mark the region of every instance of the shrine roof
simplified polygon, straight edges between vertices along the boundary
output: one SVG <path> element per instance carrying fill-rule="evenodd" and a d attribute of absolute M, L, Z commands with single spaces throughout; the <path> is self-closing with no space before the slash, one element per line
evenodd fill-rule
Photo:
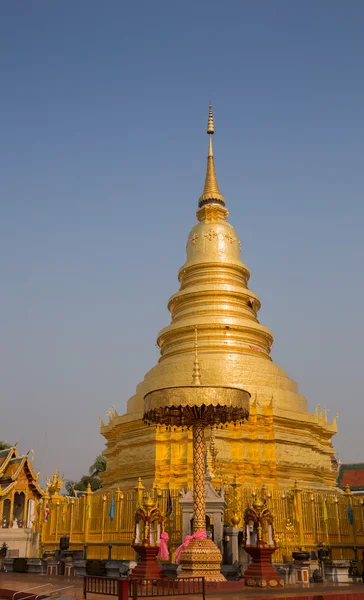
<path fill-rule="evenodd" d="M 10 479 L 6 480 L 4 480 L 0 482 L 0 491 L 2 491 L 2 492 L 8 488 L 8 487 L 13 485 L 15 483 Z"/>
<path fill-rule="evenodd" d="M 0 467 L 8 458 L 10 456 L 8 455 L 13 453 L 13 448 L 9 448 L 0 451 Z"/>
<path fill-rule="evenodd" d="M 24 458 L 24 457 L 19 456 L 14 458 L 13 458 L 9 461 L 9 465 L 15 464 L 19 464 Z"/>
<path fill-rule="evenodd" d="M 337 481 L 339 488 L 345 489 L 347 485 L 350 486 L 351 491 L 364 491 L 364 463 L 349 463 L 347 464 L 341 464 L 340 467 Z"/>
<path fill-rule="evenodd" d="M 37 481 L 38 475 L 35 475 L 33 468 L 29 460 L 28 453 L 20 457 L 15 447 L 0 452 L 0 496 L 6 497 L 6 495 L 16 482 L 21 473 L 24 472 L 28 480 L 28 484 L 33 491 L 41 498 L 43 491 L 38 482 Z"/>

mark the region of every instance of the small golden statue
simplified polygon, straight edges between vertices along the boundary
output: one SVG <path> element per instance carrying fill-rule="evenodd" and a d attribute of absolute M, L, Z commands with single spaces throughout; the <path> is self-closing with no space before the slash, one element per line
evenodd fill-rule
<path fill-rule="evenodd" d="M 50 496 L 55 496 L 59 495 L 59 493 L 63 485 L 64 481 L 64 476 L 63 474 L 61 479 L 59 474 L 58 467 L 58 466 L 57 466 L 52 478 L 53 479 L 46 478 L 46 493 Z"/>

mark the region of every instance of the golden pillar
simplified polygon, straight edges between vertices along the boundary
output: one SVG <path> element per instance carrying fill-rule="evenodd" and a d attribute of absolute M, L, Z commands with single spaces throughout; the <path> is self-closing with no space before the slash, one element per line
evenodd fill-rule
<path fill-rule="evenodd" d="M 296 479 L 294 486 L 295 503 L 297 508 L 296 517 L 298 524 L 298 533 L 299 545 L 302 546 L 304 545 L 304 534 L 303 521 L 302 500 L 301 493 L 302 491 L 297 480 Z"/>
<path fill-rule="evenodd" d="M 348 504 L 349 505 L 350 504 L 352 513 L 353 513 L 353 499 L 352 501 L 353 495 L 348 484 L 345 490 L 345 494 L 347 498 Z M 350 522 L 352 535 L 354 547 L 355 549 L 357 544 L 356 527 L 354 516 L 353 517 L 351 524 Z M 349 506 L 348 505 L 348 512 L 349 510 Z"/>
<path fill-rule="evenodd" d="M 311 509 L 312 521 L 313 541 L 315 545 L 318 543 L 317 530 L 316 514 L 315 507 L 315 499 L 313 491 L 311 489 L 310 494 Z"/>
<path fill-rule="evenodd" d="M 39 512 L 38 522 L 39 530 L 39 559 L 42 555 L 42 547 L 44 542 L 45 534 L 45 520 L 44 522 L 46 506 L 49 502 L 50 497 L 48 493 L 47 494 L 47 490 L 43 497 L 41 507 L 40 505 Z"/>
<path fill-rule="evenodd" d="M 14 515 L 13 516 L 14 510 L 14 500 L 15 494 L 14 490 L 11 494 L 10 500 L 9 517 L 9 527 L 11 523 L 11 527 L 12 526 Z"/>
<path fill-rule="evenodd" d="M 203 418 L 193 423 L 192 427 L 193 435 L 193 536 L 187 547 L 182 552 L 181 559 L 182 572 L 179 577 L 185 578 L 202 576 L 211 581 L 225 581 L 225 577 L 220 572 L 222 556 L 220 551 L 212 540 L 206 537 L 206 514 L 205 491 L 205 461 L 204 426 Z"/>
<path fill-rule="evenodd" d="M 145 397 L 145 406 L 144 419 L 146 423 L 162 423 L 169 428 L 176 427 L 192 427 L 193 437 L 193 466 L 194 532 L 192 538 L 187 537 L 180 549 L 180 560 L 182 568 L 181 577 L 204 577 L 210 581 L 225 581 L 224 577 L 220 572 L 222 557 L 220 551 L 211 539 L 207 538 L 206 529 L 205 504 L 204 428 L 220 423 L 225 424 L 232 422 L 236 425 L 241 424 L 249 416 L 249 393 L 242 389 L 222 386 L 216 387 L 201 385 L 199 379 L 199 367 L 196 353 L 192 385 L 167 388 L 156 390 Z"/>
<path fill-rule="evenodd" d="M 74 498 L 71 499 L 70 516 L 70 529 L 69 534 L 70 542 L 72 538 L 73 528 L 74 510 L 75 500 Z"/>
<path fill-rule="evenodd" d="M 55 526 L 55 535 L 56 541 L 58 538 L 58 534 L 59 516 L 60 504 L 59 500 L 56 501 L 56 505 Z"/>
<path fill-rule="evenodd" d="M 205 530 L 206 526 L 205 492 L 205 481 L 204 446 L 204 426 L 200 423 L 193 425 L 193 502 L 194 500 L 193 509 L 194 518 L 193 527 L 193 532 L 195 533 L 200 530 Z"/>
<path fill-rule="evenodd" d="M 101 533 L 101 541 L 104 541 L 104 535 L 105 523 L 106 505 L 107 497 L 105 493 L 102 498 L 103 501 L 102 506 L 102 514 Z"/>
<path fill-rule="evenodd" d="M 89 537 L 89 534 L 91 515 L 92 496 L 93 494 L 90 483 L 89 483 L 86 491 L 84 495 L 85 500 L 84 527 L 84 544 L 88 544 L 87 543 Z"/>
<path fill-rule="evenodd" d="M 116 497 L 116 529 L 120 534 L 121 527 L 121 523 L 123 504 L 124 495 L 123 492 L 121 492 L 120 488 L 117 488 Z"/>

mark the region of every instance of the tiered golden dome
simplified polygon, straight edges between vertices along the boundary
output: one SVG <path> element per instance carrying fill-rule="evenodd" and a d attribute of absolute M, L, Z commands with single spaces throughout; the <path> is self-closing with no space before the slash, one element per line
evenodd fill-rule
<path fill-rule="evenodd" d="M 154 391 L 172 387 L 190 386 L 195 357 L 194 346 L 195 327 L 198 326 L 200 380 L 203 387 L 235 387 L 249 392 L 251 396 L 250 422 L 238 431 L 228 429 L 216 437 L 220 468 L 228 479 L 237 474 L 240 483 L 256 485 L 257 478 L 262 482 L 288 482 L 297 478 L 311 486 L 335 485 L 335 476 L 331 468 L 331 457 L 334 452 L 330 441 L 337 424 L 329 424 L 317 415 L 308 413 L 306 399 L 299 394 L 296 383 L 269 357 L 274 337 L 268 328 L 260 324 L 257 316 L 261 305 L 258 296 L 248 288 L 249 269 L 240 259 L 241 246 L 238 234 L 228 220 L 228 211 L 217 181 L 212 144 L 212 137 L 215 127 L 210 104 L 207 131 L 209 138 L 205 185 L 198 203 L 197 221 L 187 238 L 186 261 L 179 271 L 180 289 L 171 296 L 168 305 L 171 315 L 171 323 L 159 332 L 160 359 L 137 387 L 136 394 L 129 399 L 127 414 L 114 418 L 101 430 L 108 440 L 107 471 L 104 476 L 105 484 L 133 486 L 131 478 L 141 476 L 164 485 L 174 479 L 178 485 L 191 480 L 192 458 L 187 434 L 169 433 L 160 430 L 146 434 L 142 421 L 145 397 Z"/>

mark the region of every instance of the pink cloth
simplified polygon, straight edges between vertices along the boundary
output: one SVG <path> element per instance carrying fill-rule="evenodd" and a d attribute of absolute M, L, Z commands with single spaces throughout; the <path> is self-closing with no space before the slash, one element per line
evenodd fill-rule
<path fill-rule="evenodd" d="M 160 544 L 159 551 L 157 557 L 158 558 L 168 561 L 169 559 L 169 553 L 167 545 L 167 543 L 169 539 L 168 533 L 162 533 L 160 537 Z"/>
<path fill-rule="evenodd" d="M 200 530 L 196 532 L 191 536 L 186 536 L 184 541 L 176 550 L 175 557 L 176 563 L 180 563 L 180 558 L 183 551 L 184 550 L 188 548 L 189 544 L 192 539 L 204 539 L 207 537 L 206 532 L 206 530 Z"/>

